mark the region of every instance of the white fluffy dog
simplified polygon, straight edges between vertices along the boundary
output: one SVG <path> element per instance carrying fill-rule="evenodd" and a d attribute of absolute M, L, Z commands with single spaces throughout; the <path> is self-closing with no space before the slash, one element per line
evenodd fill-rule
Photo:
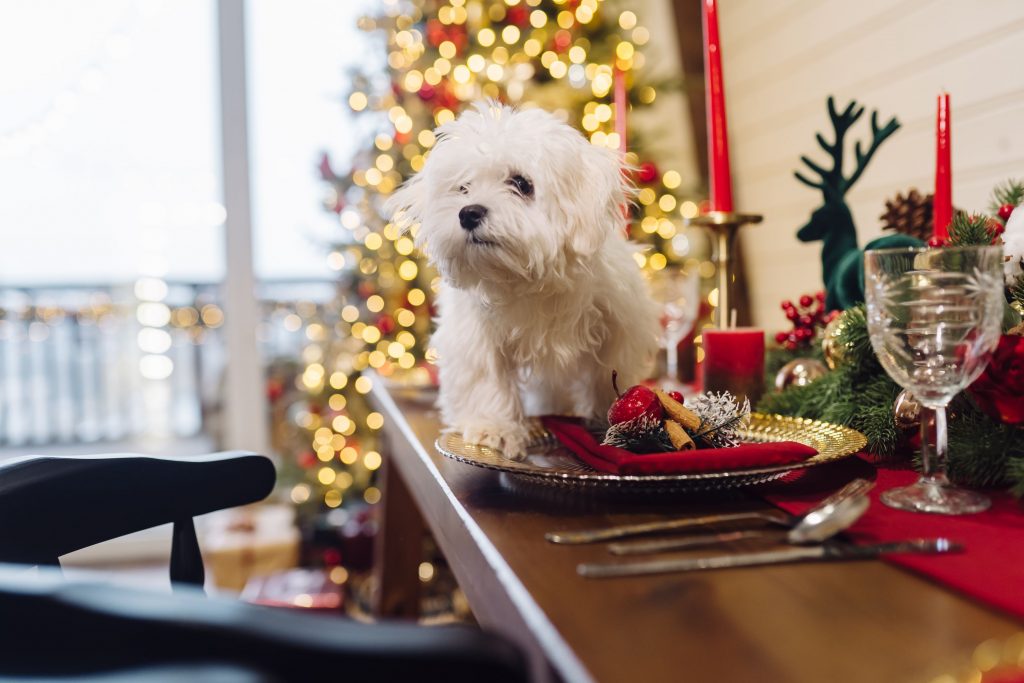
<path fill-rule="evenodd" d="M 635 250 L 624 237 L 623 207 L 630 190 L 617 153 L 590 144 L 578 131 L 543 110 L 517 110 L 487 102 L 437 129 L 437 143 L 421 171 L 398 190 L 388 205 L 398 223 L 413 227 L 415 238 L 442 275 L 438 327 L 432 341 L 438 352 L 442 418 L 468 441 L 501 449 L 506 457 L 522 459 L 528 439 L 525 415 L 546 413 L 567 414 L 602 420 L 615 397 L 611 382 L 612 369 L 619 371 L 621 387 L 646 378 L 657 347 L 658 314 L 632 255 Z"/>

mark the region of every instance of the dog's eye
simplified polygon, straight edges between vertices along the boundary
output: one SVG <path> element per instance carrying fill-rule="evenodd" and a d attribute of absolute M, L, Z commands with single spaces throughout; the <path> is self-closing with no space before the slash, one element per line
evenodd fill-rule
<path fill-rule="evenodd" d="M 463 184 L 458 187 L 458 191 L 463 195 L 468 194 L 469 189 L 469 185 L 467 184 Z"/>
<path fill-rule="evenodd" d="M 534 188 L 530 180 L 521 175 L 517 174 L 509 178 L 508 184 L 514 187 L 519 194 L 524 197 L 529 197 L 533 195 Z"/>

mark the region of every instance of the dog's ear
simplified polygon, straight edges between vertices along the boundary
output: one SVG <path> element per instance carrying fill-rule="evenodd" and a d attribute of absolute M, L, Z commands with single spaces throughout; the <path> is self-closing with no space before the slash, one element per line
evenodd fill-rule
<path fill-rule="evenodd" d="M 424 214 L 426 209 L 427 192 L 423 173 L 418 173 L 404 182 L 386 201 L 384 206 L 385 214 L 404 232 L 409 230 L 413 224 L 419 222 Z"/>
<path fill-rule="evenodd" d="M 570 192 L 563 195 L 569 220 L 570 238 L 574 250 L 581 255 L 591 255 L 599 250 L 607 238 L 617 230 L 624 230 L 626 203 L 632 193 L 619 152 L 592 144 L 580 135 L 576 168 L 572 170 L 574 186 Z"/>

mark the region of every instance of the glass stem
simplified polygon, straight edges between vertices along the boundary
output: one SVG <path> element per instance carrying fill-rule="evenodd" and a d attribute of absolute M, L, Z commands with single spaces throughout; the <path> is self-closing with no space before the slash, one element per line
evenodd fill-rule
<path fill-rule="evenodd" d="M 680 339 L 669 339 L 666 348 L 666 375 L 677 382 L 679 378 L 678 368 L 679 364 L 679 352 L 678 348 Z"/>
<path fill-rule="evenodd" d="M 937 407 L 923 407 L 920 426 L 921 444 L 922 478 L 928 482 L 940 486 L 948 485 L 947 470 L 947 431 L 946 408 L 943 404 Z"/>

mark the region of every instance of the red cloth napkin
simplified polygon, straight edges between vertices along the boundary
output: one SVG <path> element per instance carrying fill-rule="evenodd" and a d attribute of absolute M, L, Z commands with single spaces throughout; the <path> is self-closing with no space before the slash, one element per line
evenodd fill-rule
<path fill-rule="evenodd" d="M 814 448 L 791 441 L 767 443 L 747 444 L 729 448 L 638 454 L 617 447 L 601 445 L 578 419 L 552 416 L 544 416 L 542 421 L 546 429 L 581 460 L 599 471 L 617 474 L 666 474 L 706 472 L 787 464 L 804 460 L 818 453 Z"/>
<path fill-rule="evenodd" d="M 893 554 L 882 557 L 886 562 L 912 570 L 948 587 L 1020 618 L 1024 619 L 1024 548 L 1024 516 L 1021 502 L 1005 491 L 986 491 L 992 499 L 992 508 L 981 513 L 957 516 L 917 513 L 889 508 L 879 501 L 880 495 L 891 488 L 908 485 L 918 478 L 916 472 L 878 467 L 874 487 L 870 493 L 871 504 L 867 511 L 846 533 L 850 539 L 859 543 L 880 543 L 912 538 L 946 537 L 964 543 L 965 553 L 943 555 Z M 764 490 L 766 500 L 793 514 L 802 514 L 825 496 L 855 476 L 871 478 L 871 466 L 859 457 L 813 468 L 818 490 L 783 484 Z"/>

